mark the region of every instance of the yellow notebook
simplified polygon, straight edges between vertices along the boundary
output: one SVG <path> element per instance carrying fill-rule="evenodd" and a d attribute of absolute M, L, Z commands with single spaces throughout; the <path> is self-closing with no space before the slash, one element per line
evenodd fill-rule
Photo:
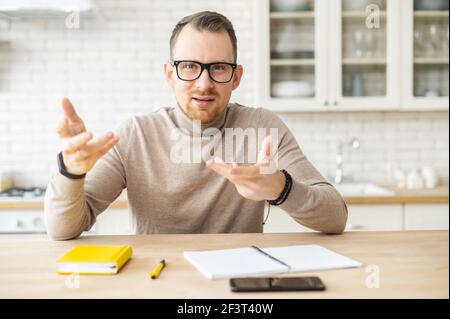
<path fill-rule="evenodd" d="M 116 274 L 123 265 L 128 261 L 132 254 L 132 248 L 129 246 L 85 246 L 77 245 L 59 258 L 57 260 L 58 267 L 57 272 L 61 274 L 69 274 L 73 273 L 88 274 Z"/>

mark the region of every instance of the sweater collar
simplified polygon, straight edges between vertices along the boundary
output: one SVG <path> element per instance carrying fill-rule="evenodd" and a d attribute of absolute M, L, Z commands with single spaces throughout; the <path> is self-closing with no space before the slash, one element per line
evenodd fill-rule
<path fill-rule="evenodd" d="M 224 129 L 230 105 L 227 106 L 217 118 L 213 121 L 209 123 L 201 123 L 201 131 L 199 131 L 197 127 L 194 131 L 194 122 L 184 111 L 177 103 L 175 109 L 174 114 L 176 125 L 191 136 L 201 136 L 204 130 L 215 127 L 221 131 Z"/>

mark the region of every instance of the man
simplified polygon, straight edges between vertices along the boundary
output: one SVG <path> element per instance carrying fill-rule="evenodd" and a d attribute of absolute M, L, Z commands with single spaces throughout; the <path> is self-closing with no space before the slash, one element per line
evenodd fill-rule
<path fill-rule="evenodd" d="M 279 206 L 299 223 L 312 229 L 328 233 L 342 233 L 345 227 L 347 216 L 347 208 L 340 194 L 323 178 L 302 153 L 291 132 L 275 114 L 261 108 L 251 108 L 229 103 L 231 94 L 239 85 L 244 68 L 237 64 L 237 40 L 231 23 L 225 16 L 212 12 L 201 12 L 182 19 L 174 29 L 170 41 L 171 61 L 164 65 L 166 81 L 174 91 L 178 106 L 161 109 L 152 114 L 133 117 L 122 124 L 115 134 L 111 132 L 95 139 L 86 129 L 71 103 L 65 98 L 62 103 L 65 116 L 57 128 L 64 150 L 58 155 L 60 171 L 52 176 L 47 189 L 45 201 L 45 216 L 49 235 L 56 240 L 75 238 L 93 226 L 97 216 L 127 188 L 129 205 L 139 234 L 156 233 L 205 233 L 262 232 L 265 202 Z M 230 127 L 249 131 L 264 128 L 277 130 L 277 140 L 270 135 L 264 139 L 256 161 L 249 161 L 245 164 L 236 160 L 234 154 L 243 154 L 247 159 L 251 157 L 250 142 L 241 143 L 228 159 L 217 156 L 224 147 L 225 134 Z M 214 151 L 198 161 L 174 161 L 175 136 L 191 145 L 196 141 L 202 147 L 211 142 L 207 133 L 215 129 Z M 276 169 L 269 169 L 274 162 L 278 165 Z"/>

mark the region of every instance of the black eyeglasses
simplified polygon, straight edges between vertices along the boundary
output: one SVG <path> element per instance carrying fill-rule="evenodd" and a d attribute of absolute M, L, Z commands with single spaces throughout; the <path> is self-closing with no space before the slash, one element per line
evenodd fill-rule
<path fill-rule="evenodd" d="M 230 82 L 237 67 L 237 64 L 222 62 L 209 63 L 205 64 L 196 61 L 182 60 L 173 61 L 172 65 L 176 67 L 177 75 L 181 80 L 186 81 L 193 81 L 199 78 L 205 69 L 207 69 L 210 78 L 214 81 L 218 83 L 226 83 Z"/>

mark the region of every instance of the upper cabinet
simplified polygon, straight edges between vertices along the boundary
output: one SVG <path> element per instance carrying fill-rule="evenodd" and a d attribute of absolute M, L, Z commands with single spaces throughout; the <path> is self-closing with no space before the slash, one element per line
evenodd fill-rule
<path fill-rule="evenodd" d="M 402 1 L 374 0 L 370 1 L 362 0 L 335 0 L 330 2 L 331 17 L 330 22 L 331 27 L 329 35 L 332 47 L 329 52 L 331 88 L 330 93 L 331 107 L 345 109 L 389 109 L 399 106 L 399 74 L 397 68 L 398 53 L 395 48 L 399 37 L 399 28 L 398 20 L 395 16 L 396 8 L 393 6 Z"/>
<path fill-rule="evenodd" d="M 302 105 L 304 110 L 308 109 L 313 110 L 319 109 L 327 103 L 327 95 L 329 90 L 327 75 L 328 70 L 327 59 L 327 18 L 329 11 L 326 6 L 326 1 L 290 1 L 264 0 L 257 1 L 260 36 L 257 37 L 260 48 L 258 52 L 259 57 L 258 66 L 259 95 L 264 106 L 272 109 L 294 111 L 298 110 L 298 105 Z"/>
<path fill-rule="evenodd" d="M 394 110 L 403 109 L 448 110 L 448 0 L 332 0 L 257 0 L 258 11 L 258 88 L 259 104 L 275 111 L 323 111 L 358 110 Z M 423 39 L 417 41 L 422 33 L 428 33 Z M 421 47 L 427 48 L 418 52 Z"/>
<path fill-rule="evenodd" d="M 402 78 L 402 107 L 409 109 L 418 109 L 422 110 L 433 109 L 448 110 L 449 94 L 449 0 L 403 0 L 402 13 L 402 20 L 404 27 L 401 40 L 402 56 L 401 62 Z"/>

